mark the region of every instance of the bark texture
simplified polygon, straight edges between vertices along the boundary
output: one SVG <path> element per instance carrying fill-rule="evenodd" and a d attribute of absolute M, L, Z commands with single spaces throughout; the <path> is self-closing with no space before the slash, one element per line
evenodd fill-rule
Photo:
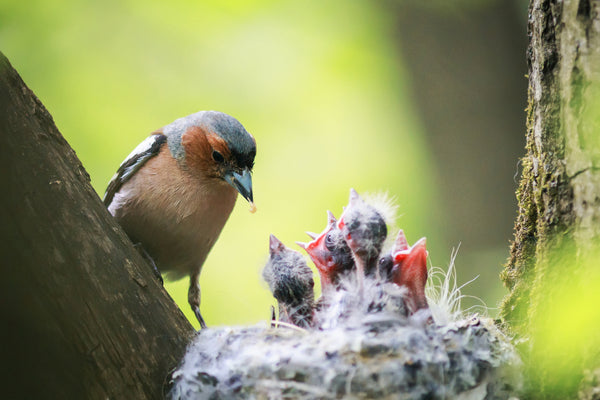
<path fill-rule="evenodd" d="M 556 320 L 553 326 L 547 317 L 564 305 L 564 293 L 593 279 L 599 269 L 585 261 L 595 254 L 600 233 L 600 148 L 598 139 L 600 108 L 600 2 L 596 0 L 532 0 L 529 9 L 529 38 L 528 59 L 529 79 L 527 119 L 526 156 L 522 159 L 523 172 L 518 194 L 519 210 L 510 258 L 503 273 L 503 278 L 510 291 L 502 306 L 503 319 L 516 335 L 527 338 L 526 352 L 530 355 L 530 381 L 532 398 L 571 398 L 576 397 L 587 368 L 598 366 L 597 349 L 581 355 L 583 347 L 565 348 L 559 359 L 546 363 L 535 356 L 555 349 L 550 342 L 540 339 L 559 324 L 576 322 Z M 551 381 L 557 377 L 550 371 L 562 362 L 562 368 L 572 369 L 570 374 L 559 379 L 560 385 Z"/>
<path fill-rule="evenodd" d="M 89 183 L 89 177 L 73 151 L 57 129 L 49 113 L 0 52 L 0 163 L 3 194 L 0 198 L 2 264 L 2 277 L 0 281 L 0 312 L 2 322 L 0 351 L 3 398 L 57 398 L 122 399 L 161 398 L 164 379 L 183 354 L 193 329 L 107 211 Z"/>

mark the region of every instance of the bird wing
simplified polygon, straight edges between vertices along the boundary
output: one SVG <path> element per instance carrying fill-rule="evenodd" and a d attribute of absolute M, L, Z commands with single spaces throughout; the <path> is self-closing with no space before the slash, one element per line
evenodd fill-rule
<path fill-rule="evenodd" d="M 126 182 L 150 159 L 158 154 L 162 146 L 166 142 L 167 137 L 161 133 L 151 135 L 139 144 L 122 163 L 108 185 L 103 201 L 106 207 L 110 205 L 115 195 Z"/>

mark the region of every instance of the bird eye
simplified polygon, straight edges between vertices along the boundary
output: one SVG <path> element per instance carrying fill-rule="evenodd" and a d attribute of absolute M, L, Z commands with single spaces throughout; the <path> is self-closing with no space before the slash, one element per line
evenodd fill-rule
<path fill-rule="evenodd" d="M 217 162 L 218 163 L 223 163 L 224 161 L 224 159 L 223 155 L 219 152 L 215 150 L 213 150 L 212 155 L 213 160 Z"/>
<path fill-rule="evenodd" d="M 330 251 L 333 251 L 335 247 L 335 243 L 334 238 L 331 231 L 326 235 L 325 240 L 325 244 L 326 248 Z"/>

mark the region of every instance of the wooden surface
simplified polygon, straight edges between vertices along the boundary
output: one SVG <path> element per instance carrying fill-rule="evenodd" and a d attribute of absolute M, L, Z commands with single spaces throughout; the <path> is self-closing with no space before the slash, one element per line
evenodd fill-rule
<path fill-rule="evenodd" d="M 522 345 L 526 360 L 529 390 L 527 398 L 542 399 L 592 398 L 585 393 L 599 392 L 598 380 L 584 378 L 600 372 L 597 332 L 598 323 L 590 312 L 598 305 L 575 302 L 579 299 L 598 293 L 599 271 L 597 262 L 600 234 L 600 145 L 598 133 L 600 90 L 600 20 L 597 1 L 531 0 L 529 10 L 529 46 L 528 53 L 529 104 L 527 110 L 526 154 L 522 160 L 523 174 L 518 192 L 519 213 L 515 226 L 515 237 L 503 278 L 510 291 L 501 308 L 501 315 L 515 336 L 528 339 Z M 587 314 L 583 324 L 576 325 L 577 312 Z M 564 336 L 564 326 L 576 326 L 571 336 Z M 558 313 L 561 308 L 569 311 L 566 315 Z M 586 329 L 593 329 L 593 335 L 587 336 Z M 582 382 L 586 379 L 590 381 L 588 389 Z"/>
<path fill-rule="evenodd" d="M 0 351 L 3 398 L 122 399 L 161 398 L 163 381 L 170 370 L 176 366 L 194 330 L 107 211 L 90 184 L 88 175 L 75 154 L 56 127 L 50 114 L 24 83 L 0 52 L 0 172 L 3 192 L 0 198 L 2 266 L 0 285 L 0 308 L 1 322 Z"/>

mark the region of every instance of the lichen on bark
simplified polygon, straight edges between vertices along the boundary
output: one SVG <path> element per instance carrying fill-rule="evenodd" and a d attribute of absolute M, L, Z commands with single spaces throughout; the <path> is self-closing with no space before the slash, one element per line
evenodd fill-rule
<path fill-rule="evenodd" d="M 561 335 L 564 326 L 577 326 L 580 310 L 587 310 L 586 304 L 576 302 L 577 298 L 585 297 L 591 282 L 595 284 L 598 268 L 590 260 L 595 259 L 600 235 L 600 176 L 598 166 L 600 151 L 598 136 L 600 113 L 600 3 L 589 1 L 532 0 L 530 4 L 528 32 L 529 104 L 527 109 L 526 154 L 522 160 L 523 174 L 517 194 L 519 207 L 510 257 L 501 276 L 510 292 L 501 306 L 502 319 L 516 337 L 524 339 L 522 349 L 530 363 L 530 393 L 533 398 L 575 398 L 586 369 L 591 370 L 599 364 L 589 354 L 597 354 L 597 350 L 588 351 L 584 338 L 587 327 L 598 322 L 589 314 L 585 324 L 571 337 Z M 557 374 L 556 363 L 571 371 L 566 375 Z M 558 318 L 563 309 L 567 309 L 566 318 Z M 570 342 L 581 342 L 581 346 L 571 347 Z M 557 331 L 554 338 L 548 332 Z"/>

